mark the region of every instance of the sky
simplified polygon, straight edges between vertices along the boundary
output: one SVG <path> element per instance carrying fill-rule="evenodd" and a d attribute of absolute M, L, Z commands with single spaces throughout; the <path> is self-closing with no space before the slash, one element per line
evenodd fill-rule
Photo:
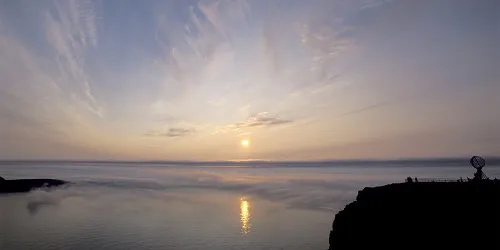
<path fill-rule="evenodd" d="M 478 155 L 500 156 L 500 2 L 493 0 L 350 0 L 218 0 L 124 1 L 112 0 L 24 1 L 0 0 L 0 159 L 137 160 L 312 160 L 447 157 Z M 241 140 L 249 140 L 248 148 L 241 145 Z"/>

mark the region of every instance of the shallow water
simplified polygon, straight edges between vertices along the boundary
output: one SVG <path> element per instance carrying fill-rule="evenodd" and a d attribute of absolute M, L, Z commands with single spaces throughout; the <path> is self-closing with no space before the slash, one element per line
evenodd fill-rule
<path fill-rule="evenodd" d="M 0 163 L 0 175 L 7 179 L 20 178 L 57 178 L 72 181 L 71 185 L 50 190 L 39 190 L 26 194 L 0 195 L 0 249 L 288 249 L 326 249 L 328 245 L 328 235 L 335 213 L 355 198 L 357 191 L 363 187 L 403 181 L 406 176 L 454 178 L 472 176 L 474 170 L 465 163 L 444 167 L 430 164 L 416 168 L 414 163 L 382 164 L 352 164 L 344 166 L 324 164 L 305 165 L 295 164 L 291 167 L 269 164 L 259 167 L 250 167 L 243 165 L 146 164 L 128 163 Z M 500 168 L 492 166 L 484 171 L 491 177 L 500 177 Z"/>

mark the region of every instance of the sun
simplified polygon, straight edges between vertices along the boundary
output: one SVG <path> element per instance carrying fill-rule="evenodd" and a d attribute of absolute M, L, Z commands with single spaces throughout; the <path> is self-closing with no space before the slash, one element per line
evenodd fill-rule
<path fill-rule="evenodd" d="M 248 141 L 250 140 L 245 139 L 243 140 L 241 140 L 241 146 L 245 147 L 249 147 L 250 142 Z"/>

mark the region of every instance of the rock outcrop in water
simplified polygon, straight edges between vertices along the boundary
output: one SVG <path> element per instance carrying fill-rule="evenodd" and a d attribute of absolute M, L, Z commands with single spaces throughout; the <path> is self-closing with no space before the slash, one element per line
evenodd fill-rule
<path fill-rule="evenodd" d="M 466 182 L 452 182 L 402 183 L 370 188 L 365 188 L 359 192 L 356 201 L 349 204 L 335 216 L 329 240 L 331 250 L 354 249 L 460 249 L 500 249 L 500 181 L 481 180 Z"/>
<path fill-rule="evenodd" d="M 65 184 L 68 182 L 64 181 L 55 179 L 26 179 L 10 180 L 6 180 L 0 177 L 0 193 L 9 193 L 28 192 L 34 189 L 39 188 L 44 188 L 49 187 L 60 186 Z"/>

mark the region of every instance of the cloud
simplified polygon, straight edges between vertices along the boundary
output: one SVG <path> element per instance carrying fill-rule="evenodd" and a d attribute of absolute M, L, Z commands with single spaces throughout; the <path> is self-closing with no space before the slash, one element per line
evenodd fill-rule
<path fill-rule="evenodd" d="M 311 55 L 312 71 L 328 70 L 332 63 L 336 63 L 336 59 L 344 52 L 355 44 L 355 40 L 351 35 L 352 28 L 344 24 L 340 21 L 328 26 L 319 25 L 304 24 L 300 30 L 301 41 L 310 51 Z M 326 74 L 328 72 L 321 72 L 322 74 Z"/>
<path fill-rule="evenodd" d="M 283 11 L 283 6 L 270 4 L 272 6 L 266 11 L 267 15 L 262 28 L 261 44 L 264 62 L 274 82 L 283 82 L 282 86 L 289 85 L 292 90 L 288 93 L 307 91 L 311 89 L 321 89 L 325 86 L 337 84 L 336 80 L 340 75 L 345 74 L 344 69 L 349 67 L 355 59 L 358 46 L 357 27 L 350 22 L 349 17 L 357 14 L 359 1 L 308 1 L 306 5 L 294 6 L 291 11 Z M 290 48 L 289 43 L 296 45 L 292 51 Z"/>
<path fill-rule="evenodd" d="M 462 92 L 469 92 L 467 82 L 476 82 L 481 85 L 478 93 L 494 93 L 481 87 L 485 84 L 493 85 L 492 65 L 484 55 L 490 55 L 488 39 L 473 39 L 475 46 L 466 47 L 466 40 L 457 38 L 478 37 L 490 29 L 476 29 L 487 19 L 468 18 L 474 21 L 465 32 L 455 34 L 448 25 L 468 13 L 459 10 L 440 17 L 439 7 L 418 1 L 356 0 L 267 1 L 235 0 L 149 1 L 140 4 L 140 12 L 133 6 L 104 1 L 84 0 L 36 1 L 30 5 L 0 3 L 0 138 L 6 138 L 0 147 L 0 157 L 27 156 L 33 152 L 52 151 L 55 157 L 69 155 L 61 149 L 77 144 L 102 152 L 107 152 L 115 158 L 169 157 L 160 150 L 141 150 L 141 143 L 152 145 L 156 142 L 140 135 L 174 138 L 196 134 L 196 139 L 214 131 L 233 133 L 227 136 L 264 132 L 269 139 L 279 141 L 273 128 L 293 124 L 293 129 L 314 129 L 300 124 L 308 117 L 326 130 L 331 118 L 360 115 L 372 120 L 381 115 L 386 122 L 403 109 L 392 107 L 411 98 L 397 99 L 404 91 L 413 94 L 412 107 L 423 112 L 420 127 L 435 119 L 428 119 L 462 98 L 451 98 Z M 178 147 L 180 157 L 205 159 L 207 152 L 213 150 L 208 144 L 199 144 L 199 151 Z M 415 95 L 420 88 L 436 94 L 439 88 L 447 92 L 441 97 Z M 421 46 L 438 41 L 465 41 L 453 46 Z M 489 21 L 493 16 L 487 4 L 470 13 L 482 13 Z M 357 134 L 372 134 L 378 128 L 366 125 Z M 470 65 L 480 65 L 469 70 L 476 72 L 464 80 L 459 72 L 466 72 Z M 349 129 L 347 121 L 334 124 L 335 129 L 340 131 Z M 233 151 L 221 151 L 219 158 L 236 158 Z M 454 125 L 464 127 L 466 123 L 454 113 Z M 482 63 L 455 64 L 461 57 Z M 423 38 L 424 43 L 397 42 L 401 39 L 411 41 L 415 37 Z M 497 120 L 477 116 L 488 127 Z M 285 117 L 256 111 L 266 111 L 269 106 Z M 302 144 L 315 143 L 327 146 L 326 141 L 312 141 L 302 140 Z M 422 10 L 429 11 L 429 19 L 419 19 Z M 460 56 L 451 61 L 441 53 Z M 482 106 L 495 106 L 496 101 L 484 102 Z M 441 100 L 442 105 L 430 105 L 434 100 Z M 134 140 L 141 136 L 138 143 L 124 144 Z M 216 141 L 221 142 L 230 138 L 218 137 Z M 430 49 L 438 53 L 419 53 Z M 419 73 L 427 78 L 411 77 Z M 438 56 L 438 60 L 428 60 Z M 324 119 L 326 113 L 332 115 Z"/>
<path fill-rule="evenodd" d="M 364 112 L 369 111 L 383 107 L 389 105 L 393 104 L 393 101 L 382 101 L 380 102 L 362 107 L 357 109 L 348 111 L 335 116 L 336 118 L 353 115 L 359 114 Z"/>
<path fill-rule="evenodd" d="M 283 119 L 276 115 L 273 115 L 267 112 L 261 112 L 256 115 L 252 116 L 246 120 L 246 121 L 235 124 L 238 128 L 252 127 L 271 126 L 287 124 L 294 122 L 291 120 L 287 120 Z"/>
<path fill-rule="evenodd" d="M 98 41 L 96 24 L 95 23 L 96 15 L 92 1 L 83 0 L 79 1 L 73 0 L 74 1 L 55 2 L 55 11 L 46 11 L 44 17 L 44 28 L 47 41 L 55 53 L 54 58 L 58 66 L 60 77 L 54 82 L 62 89 L 67 90 L 74 101 L 80 104 L 89 111 L 100 117 L 104 116 L 104 110 L 98 103 L 93 93 L 91 85 L 91 77 L 87 74 L 86 69 L 85 53 L 88 47 L 96 47 Z"/>
<path fill-rule="evenodd" d="M 385 4 L 391 3 L 394 0 L 365 0 L 361 5 L 361 9 L 366 9 L 371 8 L 378 7 Z"/>
<path fill-rule="evenodd" d="M 194 129 L 175 128 L 170 128 L 167 134 L 168 137 L 180 137 L 193 134 L 195 132 Z"/>
<path fill-rule="evenodd" d="M 196 132 L 195 129 L 188 128 L 190 129 L 184 128 L 169 128 L 167 131 L 155 130 L 148 131 L 148 132 L 144 134 L 147 136 L 167 137 L 182 137 L 191 135 L 195 133 Z"/>
<path fill-rule="evenodd" d="M 216 0 L 214 1 L 195 1 L 188 3 L 184 0 L 177 3 L 167 3 L 163 13 L 156 17 L 155 41 L 161 52 L 155 60 L 156 64 L 164 75 L 164 84 L 166 91 L 159 97 L 161 102 L 169 102 L 176 101 L 181 102 L 200 88 L 212 85 L 205 92 L 204 101 L 219 101 L 218 91 L 224 82 L 218 78 L 225 77 L 228 71 L 234 64 L 235 50 L 231 37 L 239 36 L 242 29 L 236 29 L 234 25 L 243 25 L 247 22 L 248 8 L 246 1 L 240 0 Z M 207 93 L 213 90 L 214 94 Z M 179 18 L 181 14 L 183 18 Z"/>
<path fill-rule="evenodd" d="M 0 34 L 0 93 L 0 138 L 6 138 L 5 143 L 0 143 L 0 157 L 13 158 L 24 158 L 65 157 L 88 154 L 87 147 L 92 136 L 101 131 L 93 122 L 105 116 L 105 111 L 100 100 L 95 94 L 94 88 L 97 84 L 90 75 L 88 61 L 89 50 L 97 49 L 98 35 L 96 23 L 96 12 L 92 1 L 40 1 L 28 6 L 23 4 L 15 5 L 9 4 L 1 6 L 0 19 L 7 20 L 2 25 L 2 34 Z"/>
<path fill-rule="evenodd" d="M 278 115 L 272 114 L 268 112 L 262 112 L 255 115 L 250 116 L 249 118 L 244 121 L 238 122 L 234 124 L 222 126 L 217 129 L 216 133 L 223 132 L 231 131 L 235 131 L 247 128 L 267 127 L 271 127 L 290 124 L 294 122 L 293 120 L 285 119 L 280 118 Z"/>

